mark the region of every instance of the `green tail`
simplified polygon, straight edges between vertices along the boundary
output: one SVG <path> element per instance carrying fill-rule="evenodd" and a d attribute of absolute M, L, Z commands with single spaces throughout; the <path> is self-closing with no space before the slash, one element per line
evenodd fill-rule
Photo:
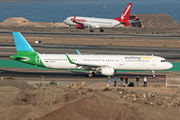
<path fill-rule="evenodd" d="M 16 48 L 17 52 L 17 55 L 14 55 L 10 56 L 11 59 L 26 63 L 39 66 L 44 67 L 45 67 L 40 58 L 38 54 L 25 39 L 21 34 L 22 33 L 17 32 L 13 32 L 13 35 Z"/>

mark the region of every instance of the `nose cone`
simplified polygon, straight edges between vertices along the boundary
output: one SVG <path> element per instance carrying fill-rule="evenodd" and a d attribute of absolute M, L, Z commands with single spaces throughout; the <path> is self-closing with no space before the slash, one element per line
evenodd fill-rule
<path fill-rule="evenodd" d="M 68 24 L 68 20 L 64 20 L 62 21 L 66 24 Z"/>
<path fill-rule="evenodd" d="M 168 68 L 169 69 L 170 69 L 174 66 L 169 62 L 167 66 Z"/>

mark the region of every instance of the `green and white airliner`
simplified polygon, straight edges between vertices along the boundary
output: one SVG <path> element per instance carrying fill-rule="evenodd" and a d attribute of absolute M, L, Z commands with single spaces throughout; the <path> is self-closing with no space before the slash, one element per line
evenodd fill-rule
<path fill-rule="evenodd" d="M 173 65 L 164 58 L 158 56 L 144 55 L 93 55 L 73 54 L 41 54 L 35 51 L 25 39 L 19 32 L 13 32 L 13 35 L 17 52 L 17 55 L 13 55 L 9 57 L 12 59 L 21 62 L 29 64 L 47 68 L 60 69 L 64 69 L 68 70 L 75 69 L 85 70 L 89 71 L 89 77 L 91 77 L 96 73 L 100 73 L 108 76 L 116 74 L 116 70 L 145 70 L 152 71 L 154 77 L 155 75 L 155 70 L 164 70 L 172 68 Z"/>

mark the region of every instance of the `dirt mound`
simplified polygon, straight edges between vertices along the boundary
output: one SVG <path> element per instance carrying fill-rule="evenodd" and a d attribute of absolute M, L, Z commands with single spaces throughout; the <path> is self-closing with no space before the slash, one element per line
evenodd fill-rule
<path fill-rule="evenodd" d="M 143 119 L 142 117 L 133 111 L 129 108 L 122 104 L 114 103 L 103 100 L 96 97 L 86 97 L 76 102 L 68 104 L 59 109 L 58 109 L 53 112 L 41 117 L 35 120 L 86 120 L 123 120 L 121 119 L 128 120 L 139 120 Z"/>
<path fill-rule="evenodd" d="M 97 84 L 89 84 L 86 86 L 69 86 L 60 86 L 38 87 L 37 89 L 33 89 L 22 90 L 16 87 L 9 86 L 5 87 L 0 87 L 0 119 L 5 120 L 15 119 L 22 120 L 30 120 L 34 119 L 41 120 L 46 120 L 50 119 L 52 120 L 56 119 L 61 120 L 79 120 L 83 119 L 90 120 L 121 120 L 130 120 L 128 119 L 137 120 L 141 119 L 152 120 L 176 120 L 180 118 L 180 113 L 179 115 L 180 107 L 180 93 L 178 89 L 169 89 L 153 87 L 115 87 L 111 86 L 108 88 L 105 87 L 107 83 L 101 83 Z"/>
<path fill-rule="evenodd" d="M 177 27 L 178 25 L 178 21 L 174 21 L 171 16 L 170 16 L 167 14 L 141 14 L 137 17 L 141 20 L 144 20 L 141 22 L 144 27 L 149 28 L 170 28 Z"/>
<path fill-rule="evenodd" d="M 22 91 L 18 88 L 10 86 L 6 86 L 8 87 L 0 87 L 0 104 L 7 103 L 9 103 L 15 100 L 17 95 Z"/>

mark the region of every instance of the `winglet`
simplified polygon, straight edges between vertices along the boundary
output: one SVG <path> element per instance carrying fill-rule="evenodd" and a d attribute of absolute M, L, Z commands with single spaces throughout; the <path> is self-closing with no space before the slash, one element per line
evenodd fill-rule
<path fill-rule="evenodd" d="M 77 54 L 80 55 L 82 54 L 76 49 Z"/>
<path fill-rule="evenodd" d="M 66 56 L 68 60 L 71 64 L 74 64 L 74 62 L 72 62 L 72 61 L 69 57 L 67 53 L 66 52 Z"/>

